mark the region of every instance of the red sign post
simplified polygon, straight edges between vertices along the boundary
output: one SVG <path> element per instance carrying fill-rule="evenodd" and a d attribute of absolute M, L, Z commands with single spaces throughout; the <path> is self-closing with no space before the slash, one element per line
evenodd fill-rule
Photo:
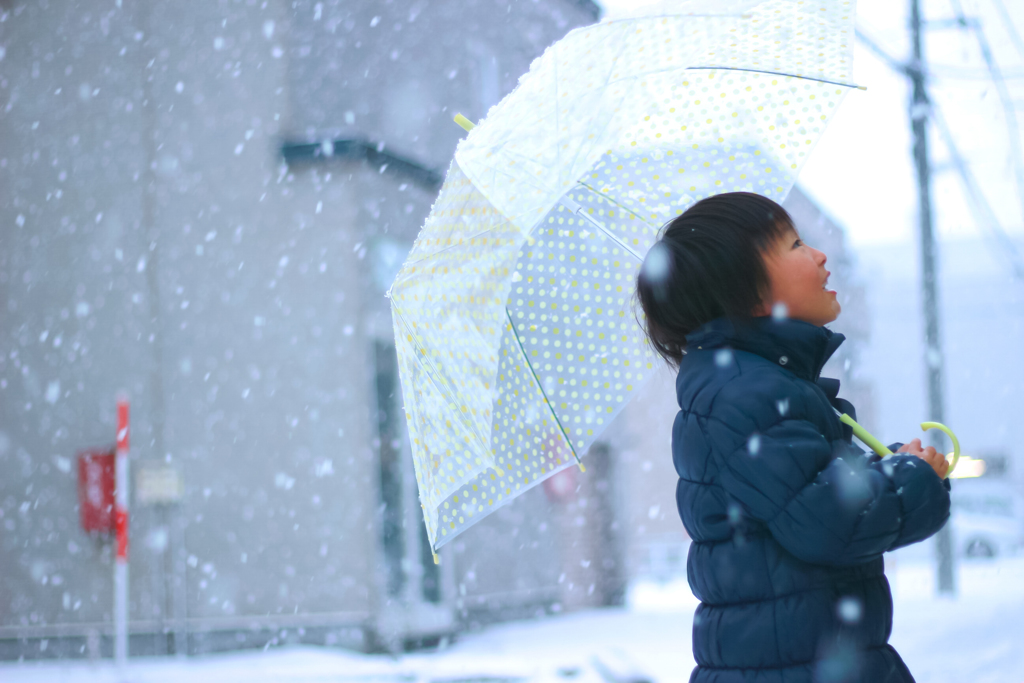
<path fill-rule="evenodd" d="M 116 449 L 92 449 L 78 453 L 78 489 L 81 525 L 87 533 L 115 533 L 114 595 L 115 659 L 120 666 L 126 665 L 128 653 L 128 532 L 129 528 L 128 507 L 128 491 L 129 405 L 127 400 L 122 398 L 117 401 Z"/>
<path fill-rule="evenodd" d="M 116 536 L 116 556 L 114 582 L 115 659 L 121 667 L 127 665 L 128 649 L 128 491 L 129 405 L 127 400 L 123 398 L 117 402 L 117 440 L 115 464 L 114 509 L 114 524 Z"/>
<path fill-rule="evenodd" d="M 81 524 L 84 531 L 91 533 L 109 533 L 114 531 L 114 481 L 115 455 L 113 450 L 105 449 L 94 449 L 78 452 L 78 490 Z"/>

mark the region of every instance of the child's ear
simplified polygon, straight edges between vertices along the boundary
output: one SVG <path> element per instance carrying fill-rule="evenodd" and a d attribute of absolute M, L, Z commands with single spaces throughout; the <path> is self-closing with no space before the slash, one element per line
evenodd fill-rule
<path fill-rule="evenodd" d="M 773 306 L 772 298 L 770 292 L 762 294 L 761 302 L 757 305 L 752 313 L 752 317 L 764 317 L 772 314 Z"/>

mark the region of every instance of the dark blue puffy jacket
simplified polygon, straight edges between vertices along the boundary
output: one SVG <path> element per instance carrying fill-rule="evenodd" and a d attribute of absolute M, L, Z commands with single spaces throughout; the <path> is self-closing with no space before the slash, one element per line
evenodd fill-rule
<path fill-rule="evenodd" d="M 688 336 L 688 351 L 681 363 L 676 385 L 680 410 L 673 425 L 672 446 L 678 481 L 677 502 L 681 518 L 693 541 L 688 556 L 688 583 L 701 602 L 693 619 L 693 653 L 697 663 L 690 682 L 906 682 L 914 679 L 888 641 L 892 624 L 891 592 L 883 571 L 883 552 L 928 538 L 943 526 L 949 515 L 949 486 L 924 462 L 913 456 L 895 456 L 882 460 L 851 444 L 851 430 L 839 421 L 833 406 L 854 416 L 851 404 L 837 397 L 839 381 L 819 378 L 823 365 L 843 341 L 843 336 L 806 322 L 765 317 L 742 323 L 716 319 Z"/>

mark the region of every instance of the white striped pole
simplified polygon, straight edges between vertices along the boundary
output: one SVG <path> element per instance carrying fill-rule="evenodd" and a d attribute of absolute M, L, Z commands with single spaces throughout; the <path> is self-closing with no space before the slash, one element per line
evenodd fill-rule
<path fill-rule="evenodd" d="M 121 398 L 117 404 L 117 443 L 115 465 L 115 496 L 114 509 L 116 540 L 116 558 L 114 574 L 114 611 L 115 633 L 114 650 L 116 663 L 120 667 L 126 666 L 128 657 L 128 489 L 129 407 L 127 399 Z"/>

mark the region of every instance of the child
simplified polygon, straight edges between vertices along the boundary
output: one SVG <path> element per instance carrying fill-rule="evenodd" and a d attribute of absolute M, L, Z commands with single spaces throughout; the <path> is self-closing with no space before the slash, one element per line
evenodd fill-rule
<path fill-rule="evenodd" d="M 644 329 L 652 346 L 678 371 L 676 386 L 680 409 L 672 429 L 672 451 L 678 476 L 677 502 L 682 521 L 693 541 L 688 555 L 688 581 L 700 603 L 693 620 L 693 653 L 697 663 L 690 682 L 913 682 L 912 675 L 888 641 L 892 623 L 891 593 L 883 569 L 883 552 L 926 539 L 941 528 L 949 516 L 950 499 L 945 458 L 916 439 L 883 461 L 853 445 L 851 430 L 840 422 L 834 408 L 856 417 L 851 403 L 837 397 L 839 381 L 819 377 L 822 367 L 844 339 L 823 326 L 837 319 L 841 308 L 834 291 L 827 289 L 826 255 L 801 242 L 788 213 L 773 201 L 752 193 L 729 193 L 706 198 L 669 223 L 645 259 L 637 280 L 637 295 L 646 317 Z"/>

